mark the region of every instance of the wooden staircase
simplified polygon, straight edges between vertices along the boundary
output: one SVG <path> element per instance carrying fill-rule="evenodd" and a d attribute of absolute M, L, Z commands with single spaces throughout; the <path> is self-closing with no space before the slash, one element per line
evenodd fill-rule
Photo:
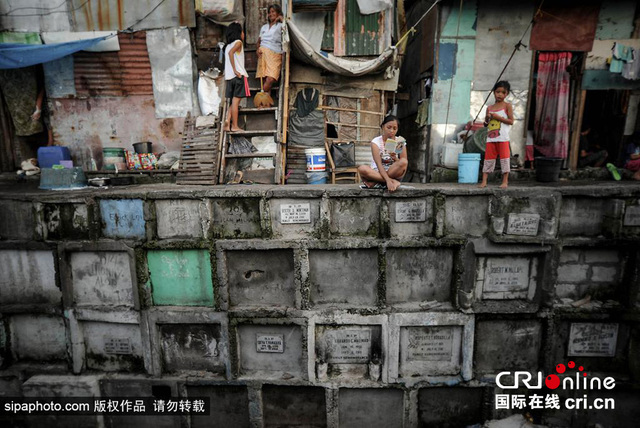
<path fill-rule="evenodd" d="M 260 84 L 259 79 L 255 79 L 255 70 L 248 69 L 251 97 L 246 99 L 246 107 L 239 107 L 239 125 L 243 130 L 238 132 L 222 131 L 222 140 L 219 183 L 225 183 L 225 177 L 229 172 L 227 166 L 230 160 L 237 159 L 258 159 L 262 160 L 271 159 L 272 168 L 255 168 L 256 162 L 249 168 L 243 170 L 243 180 L 259 183 L 272 184 L 279 183 L 282 172 L 282 154 L 281 145 L 282 125 L 281 121 L 283 85 L 279 82 L 270 92 L 275 102 L 274 107 L 260 109 L 253 107 L 253 98 L 260 90 Z M 273 142 L 268 150 L 262 150 L 252 153 L 232 154 L 228 152 L 233 137 L 244 137 L 251 141 L 252 137 L 273 136 Z M 229 106 L 229 100 L 225 100 L 225 106 L 222 118 L 226 118 Z M 246 56 L 256 53 L 247 51 Z M 256 63 L 247 60 L 247 64 Z"/>

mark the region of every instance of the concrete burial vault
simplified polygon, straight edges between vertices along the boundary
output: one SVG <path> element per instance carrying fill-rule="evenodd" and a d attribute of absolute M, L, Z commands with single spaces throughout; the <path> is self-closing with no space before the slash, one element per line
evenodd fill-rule
<path fill-rule="evenodd" d="M 48 420 L 49 426 L 218 426 L 249 427 L 296 426 L 368 427 L 467 426 L 520 411 L 495 408 L 495 395 L 511 392 L 498 388 L 495 377 L 504 370 L 553 373 L 557 364 L 574 360 L 592 376 L 614 376 L 617 412 L 540 412 L 538 417 L 557 426 L 580 426 L 584 419 L 607 426 L 626 426 L 638 418 L 640 339 L 640 186 L 632 184 L 599 185 L 514 187 L 504 191 L 449 185 L 422 185 L 392 193 L 341 186 L 176 187 L 163 185 L 60 193 L 0 191 L 0 396 L 54 396 L 210 398 L 211 414 L 185 416 L 167 415 L 148 420 L 131 416 L 91 415 L 75 420 Z M 26 425 L 42 420 L 23 416 Z M 566 394 L 581 396 L 583 391 L 562 391 Z"/>

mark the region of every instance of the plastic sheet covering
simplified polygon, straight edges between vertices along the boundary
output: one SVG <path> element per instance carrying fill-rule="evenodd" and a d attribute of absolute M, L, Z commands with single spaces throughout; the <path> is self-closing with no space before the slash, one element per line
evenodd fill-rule
<path fill-rule="evenodd" d="M 288 138 L 292 143 L 302 145 L 319 147 L 324 145 L 324 119 L 323 112 L 319 110 L 315 110 L 303 117 L 299 117 L 295 110 L 290 113 L 289 121 Z"/>
<path fill-rule="evenodd" d="M 5 69 L 20 68 L 56 60 L 79 51 L 84 50 L 96 44 L 104 39 L 104 37 L 72 42 L 43 45 L 4 43 L 0 43 L 0 69 Z"/>
<path fill-rule="evenodd" d="M 195 0 L 195 8 L 196 10 L 216 23 L 221 24 L 226 26 L 233 22 L 244 22 L 243 5 L 243 0 Z"/>
<path fill-rule="evenodd" d="M 358 6 L 362 15 L 366 15 L 379 12 L 393 7 L 393 0 L 357 0 Z"/>
<path fill-rule="evenodd" d="M 287 29 L 285 32 L 285 43 L 290 40 L 291 49 L 294 55 L 300 60 L 339 75 L 353 77 L 371 74 L 380 73 L 384 71 L 388 71 L 384 77 L 392 77 L 393 75 L 388 68 L 395 60 L 397 51 L 394 46 L 385 49 L 377 58 L 370 60 L 360 60 L 354 59 L 340 58 L 328 53 L 315 50 L 312 45 L 306 38 L 303 32 L 291 21 L 287 21 Z"/>
<path fill-rule="evenodd" d="M 189 111 L 196 116 L 200 112 L 193 109 L 198 107 L 194 102 L 195 96 L 193 76 L 191 44 L 188 28 L 174 28 L 172 29 L 147 31 L 147 47 L 152 68 L 153 90 L 157 118 L 185 117 Z"/>
<path fill-rule="evenodd" d="M 325 28 L 325 19 L 326 13 L 310 12 L 301 12 L 292 14 L 291 20 L 301 32 L 315 51 L 320 52 Z"/>
<path fill-rule="evenodd" d="M 106 32 L 92 31 L 86 32 L 42 32 L 42 39 L 45 44 L 50 44 L 76 41 L 93 39 L 101 37 L 113 36 L 85 49 L 85 51 L 96 52 L 100 52 L 119 51 L 120 49 L 118 37 L 114 36 L 118 33 L 115 31 Z"/>

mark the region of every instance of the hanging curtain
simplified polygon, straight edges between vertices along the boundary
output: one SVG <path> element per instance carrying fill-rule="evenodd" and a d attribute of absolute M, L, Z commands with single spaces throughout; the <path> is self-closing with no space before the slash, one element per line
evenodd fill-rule
<path fill-rule="evenodd" d="M 536 149 L 547 157 L 556 157 L 567 158 L 569 138 L 569 99 L 570 77 L 566 69 L 571 61 L 572 54 L 568 51 L 551 53 L 540 53 L 538 57 L 538 70 L 536 92 L 536 106 L 534 127 L 535 143 Z"/>

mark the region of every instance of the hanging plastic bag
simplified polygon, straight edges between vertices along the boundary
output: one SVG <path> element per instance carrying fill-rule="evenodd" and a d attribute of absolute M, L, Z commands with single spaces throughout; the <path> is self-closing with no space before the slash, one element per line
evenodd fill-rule
<path fill-rule="evenodd" d="M 199 71 L 198 90 L 198 98 L 202 115 L 212 115 L 217 116 L 218 114 L 221 101 L 218 91 L 218 87 L 212 72 L 206 71 L 208 72 Z"/>

